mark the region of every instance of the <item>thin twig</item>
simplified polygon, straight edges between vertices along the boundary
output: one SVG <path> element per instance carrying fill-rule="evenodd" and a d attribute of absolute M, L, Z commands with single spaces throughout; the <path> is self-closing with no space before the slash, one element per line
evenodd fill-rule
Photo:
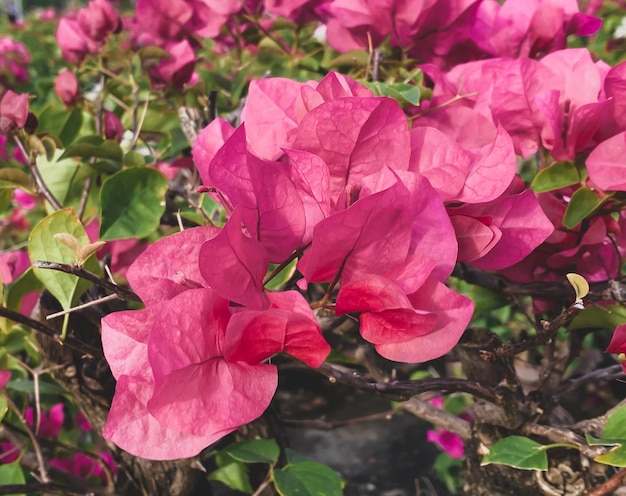
<path fill-rule="evenodd" d="M 412 398 L 401 405 L 402 408 L 419 417 L 437 426 L 454 433 L 464 440 L 469 440 L 472 436 L 470 423 L 456 416 L 437 407 L 431 403 L 417 398 Z"/>
<path fill-rule="evenodd" d="M 82 192 L 77 212 L 77 217 L 82 220 L 85 211 L 88 198 L 92 183 L 92 178 L 88 177 L 85 181 Z"/>
<path fill-rule="evenodd" d="M 608 480 L 593 490 L 587 493 L 587 496 L 604 496 L 612 493 L 620 487 L 626 477 L 626 468 L 622 468 L 614 475 Z"/>
<path fill-rule="evenodd" d="M 58 344 L 74 350 L 82 354 L 97 358 L 103 356 L 102 350 L 82 342 L 70 335 L 63 342 L 60 338 L 59 332 L 43 323 L 17 312 L 0 305 L 0 317 L 4 317 L 16 322 L 27 326 L 34 330 L 50 337 Z"/>
<path fill-rule="evenodd" d="M 46 261 L 34 261 L 32 265 L 37 268 L 55 270 L 75 275 L 87 280 L 116 294 L 123 300 L 129 300 L 141 302 L 141 300 L 138 295 L 131 290 L 118 285 L 107 280 L 81 267 L 75 265 Z"/>
<path fill-rule="evenodd" d="M 521 434 L 540 436 L 549 439 L 552 443 L 572 444 L 576 446 L 584 455 L 591 459 L 593 459 L 607 450 L 602 446 L 589 446 L 583 437 L 570 430 L 546 425 L 532 423 L 528 423 L 523 426 L 521 430 Z"/>
<path fill-rule="evenodd" d="M 590 382 L 595 382 L 603 379 L 612 380 L 623 376 L 621 365 L 617 364 L 605 368 L 594 370 L 584 375 L 572 380 L 564 385 L 561 386 L 554 396 L 557 401 L 564 396 L 569 394 L 578 388 Z"/>
<path fill-rule="evenodd" d="M 20 421 L 23 425 L 26 433 L 32 442 L 35 453 L 42 482 L 46 483 L 50 482 L 41 450 L 41 447 L 36 436 L 33 432 L 20 410 L 15 404 L 6 390 L 4 392 L 5 398 L 9 407 Z"/>
<path fill-rule="evenodd" d="M 565 326 L 584 309 L 582 303 L 576 302 L 565 310 L 550 322 L 546 321 L 542 321 L 542 329 L 533 337 L 519 343 L 510 343 L 504 344 L 494 351 L 500 356 L 513 356 L 540 345 L 544 345 L 548 343 L 552 340 L 559 328 Z"/>
<path fill-rule="evenodd" d="M 282 423 L 287 426 L 298 428 L 319 430 L 324 431 L 331 431 L 340 428 L 369 422 L 377 420 L 388 420 L 395 414 L 402 410 L 402 405 L 400 407 L 382 412 L 340 421 L 330 421 L 322 419 L 306 419 L 302 420 L 290 419 L 282 419 Z"/>
<path fill-rule="evenodd" d="M 107 302 L 116 299 L 120 299 L 119 295 L 115 294 L 111 294 L 98 299 L 89 301 L 83 304 L 72 307 L 66 310 L 50 314 L 46 316 L 46 320 L 50 320 L 86 308 Z"/>
<path fill-rule="evenodd" d="M 14 140 L 21 152 L 28 161 L 28 164 L 32 174 L 35 179 L 38 189 L 55 210 L 63 209 L 60 203 L 49 189 L 45 183 L 36 164 L 35 156 L 31 157 L 31 155 L 27 150 L 23 142 L 18 136 L 14 134 Z"/>
<path fill-rule="evenodd" d="M 418 394 L 432 391 L 449 392 L 464 392 L 486 400 L 497 405 L 501 405 L 501 398 L 492 390 L 475 381 L 453 378 L 430 378 L 412 381 L 394 381 L 383 383 L 366 381 L 357 371 L 329 364 L 322 364 L 319 368 L 313 369 L 329 378 L 333 382 L 340 382 L 358 390 L 374 392 L 394 400 L 407 400 Z"/>

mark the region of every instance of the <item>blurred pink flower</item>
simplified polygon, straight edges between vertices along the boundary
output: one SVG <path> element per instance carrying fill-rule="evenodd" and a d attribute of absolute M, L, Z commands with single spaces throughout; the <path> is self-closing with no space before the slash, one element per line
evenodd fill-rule
<path fill-rule="evenodd" d="M 77 414 L 75 419 L 77 424 L 82 431 L 88 432 L 92 430 L 92 426 L 91 425 L 87 419 L 81 411 L 80 410 Z"/>
<path fill-rule="evenodd" d="M 106 139 L 118 141 L 121 141 L 122 137 L 124 133 L 124 127 L 121 121 L 118 116 L 114 113 L 107 110 L 104 115 L 104 132 Z"/>
<path fill-rule="evenodd" d="M 20 451 L 16 446 L 9 442 L 0 442 L 0 464 L 7 464 L 11 463 L 15 461 L 19 458 Z"/>
<path fill-rule="evenodd" d="M 63 403 L 57 403 L 50 408 L 49 413 L 42 411 L 39 425 L 38 434 L 39 436 L 51 439 L 56 439 L 59 435 L 63 424 L 64 418 Z M 28 424 L 32 427 L 34 426 L 34 411 L 32 407 L 29 407 L 25 412 L 24 416 Z"/>
<path fill-rule="evenodd" d="M 13 196 L 13 200 L 21 207 L 26 210 L 30 210 L 34 208 L 37 201 L 37 197 L 30 194 L 21 189 L 15 188 Z"/>
<path fill-rule="evenodd" d="M 17 129 L 23 128 L 28 118 L 29 104 L 28 93 L 23 93 L 19 94 L 7 89 L 0 101 L 0 132 L 5 133 L 10 133 Z"/>
<path fill-rule="evenodd" d="M 23 44 L 16 41 L 8 36 L 0 36 L 0 85 L 11 87 L 13 83 L 21 83 L 29 81 L 28 66 L 31 61 L 31 57 L 29 51 Z"/>
<path fill-rule="evenodd" d="M 459 436 L 451 432 L 444 429 L 437 428 L 436 430 L 429 430 L 427 433 L 427 441 L 436 444 L 446 453 L 453 458 L 459 459 L 463 457 L 464 453 L 464 446 L 463 442 Z"/>
<path fill-rule="evenodd" d="M 82 478 L 93 477 L 99 478 L 102 483 L 106 483 L 107 479 L 104 471 L 100 463 L 94 459 L 81 453 L 75 453 L 73 457 L 68 459 L 56 459 L 50 460 L 50 465 Z M 113 474 L 117 473 L 117 467 L 111 455 L 105 452 L 98 455 L 109 467 Z"/>
<path fill-rule="evenodd" d="M 77 100 L 79 89 L 79 83 L 75 74 L 71 70 L 63 69 L 58 75 L 55 80 L 54 88 L 56 93 L 66 106 L 73 106 Z"/>

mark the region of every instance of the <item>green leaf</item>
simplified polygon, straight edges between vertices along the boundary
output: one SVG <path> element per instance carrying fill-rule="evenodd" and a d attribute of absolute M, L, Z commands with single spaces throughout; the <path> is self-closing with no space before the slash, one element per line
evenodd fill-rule
<path fill-rule="evenodd" d="M 1 423 L 5 416 L 8 410 L 8 403 L 5 396 L 1 393 L 0 394 L 0 423 Z"/>
<path fill-rule="evenodd" d="M 531 188 L 538 193 L 551 191 L 579 183 L 581 179 L 578 170 L 574 164 L 570 162 L 557 162 L 542 170 L 536 175 L 531 184 Z"/>
<path fill-rule="evenodd" d="M 626 467 L 626 447 L 621 445 L 595 458 L 596 462 L 618 467 Z"/>
<path fill-rule="evenodd" d="M 39 121 L 38 132 L 43 133 L 48 133 L 59 138 L 63 146 L 67 146 L 74 141 L 79 134 L 83 124 L 83 114 L 80 109 L 76 109 L 69 111 L 64 107 L 55 105 L 51 105 L 44 110 L 39 116 Z"/>
<path fill-rule="evenodd" d="M 49 161 L 45 156 L 37 155 L 36 162 L 39 170 L 45 184 L 59 202 L 64 206 L 73 181 L 78 171 L 79 165 L 74 159 L 60 159 L 63 153 L 61 150 L 56 150 L 53 159 Z"/>
<path fill-rule="evenodd" d="M 16 168 L 4 167 L 0 169 L 0 189 L 13 188 L 30 189 L 30 179 L 28 175 L 24 172 Z"/>
<path fill-rule="evenodd" d="M 406 103 L 416 106 L 419 106 L 420 102 L 421 91 L 419 87 L 403 83 L 398 83 L 387 86 L 387 96 L 396 100 L 401 104 Z"/>
<path fill-rule="evenodd" d="M 104 183 L 100 192 L 102 213 L 100 236 L 103 241 L 120 239 L 145 237 L 158 228 L 161 216 L 165 210 L 165 201 L 164 197 L 168 187 L 168 181 L 160 172 L 155 169 L 144 167 L 138 167 L 120 171 L 107 179 Z"/>
<path fill-rule="evenodd" d="M 15 311 L 19 311 L 22 299 L 27 294 L 34 291 L 39 291 L 42 287 L 41 283 L 34 273 L 30 266 L 25 272 L 21 274 L 19 278 L 14 281 L 7 287 L 6 294 L 6 303 L 7 307 Z"/>
<path fill-rule="evenodd" d="M 306 461 L 287 466 L 283 469 L 274 470 L 274 481 L 277 489 L 281 496 L 342 496 L 342 480 L 331 468 L 326 465 L 319 463 Z"/>
<path fill-rule="evenodd" d="M 589 284 L 586 279 L 578 274 L 574 273 L 569 273 L 565 275 L 575 291 L 576 300 L 580 300 L 584 298 L 588 295 L 589 291 Z"/>
<path fill-rule="evenodd" d="M 124 158 L 124 164 L 130 167 L 145 166 L 145 161 L 144 156 L 132 150 L 127 152 Z"/>
<path fill-rule="evenodd" d="M 217 469 L 208 475 L 208 479 L 221 482 L 232 489 L 249 494 L 254 493 L 250 483 L 247 468 L 244 463 L 234 462 Z"/>
<path fill-rule="evenodd" d="M 274 277 L 264 286 L 269 290 L 274 291 L 278 290 L 283 287 L 284 284 L 289 281 L 295 272 L 296 268 L 296 264 L 297 260 L 295 259 L 286 266 Z M 277 267 L 275 264 L 270 264 L 270 271 Z"/>
<path fill-rule="evenodd" d="M 94 157 L 104 159 L 109 159 L 121 163 L 123 159 L 123 152 L 119 144 L 113 140 L 106 140 L 99 136 L 86 136 L 73 143 L 67 147 L 60 158 L 61 160 L 65 158 L 72 157 L 90 158 Z"/>
<path fill-rule="evenodd" d="M 362 50 L 353 50 L 342 54 L 332 59 L 328 65 L 328 68 L 335 68 L 343 66 L 354 67 L 366 67 L 369 61 L 369 57 L 368 53 Z"/>
<path fill-rule="evenodd" d="M 568 204 L 563 219 L 563 225 L 568 229 L 572 229 L 597 209 L 604 201 L 596 191 L 586 187 L 582 187 L 575 191 Z"/>
<path fill-rule="evenodd" d="M 72 235 L 82 244 L 88 244 L 90 241 L 81 223 L 72 209 L 62 209 L 42 219 L 34 228 L 29 236 L 28 251 L 31 262 L 38 260 L 74 264 L 76 256 L 72 250 L 55 239 L 53 234 L 62 233 L 68 233 Z M 35 275 L 42 283 L 57 299 L 63 308 L 67 309 L 90 287 L 91 283 L 74 275 L 53 270 L 34 268 Z M 86 265 L 87 269 L 93 272 L 99 273 L 100 269 L 96 259 L 92 257 Z"/>
<path fill-rule="evenodd" d="M 8 209 L 8 208 L 11 203 L 11 202 L 13 195 L 13 190 L 11 189 L 0 189 L 0 212 L 3 212 Z"/>
<path fill-rule="evenodd" d="M 504 294 L 494 292 L 480 286 L 473 286 L 467 296 L 475 303 L 475 313 L 479 313 L 493 310 L 504 307 L 510 303 Z"/>
<path fill-rule="evenodd" d="M 482 459 L 481 465 L 494 464 L 501 464 L 520 469 L 533 470 L 547 470 L 548 466 L 548 459 L 544 446 L 534 440 L 520 436 L 511 436 L 502 439 L 489 448 L 489 452 Z"/>
<path fill-rule="evenodd" d="M 622 406 L 614 411 L 609 417 L 606 422 L 603 434 L 603 438 L 623 439 L 626 444 L 626 406 Z"/>
<path fill-rule="evenodd" d="M 622 305 L 611 305 L 607 306 L 589 306 L 572 320 L 567 329 L 572 330 L 587 328 L 596 328 L 613 329 L 622 324 L 626 324 L 626 307 Z"/>
<path fill-rule="evenodd" d="M 22 392 L 25 393 L 35 393 L 35 383 L 31 380 L 24 379 L 20 380 L 10 381 L 6 386 L 9 390 Z M 60 395 L 65 394 L 65 390 L 56 384 L 40 381 L 38 386 L 39 394 Z"/>
<path fill-rule="evenodd" d="M 4 484 L 25 484 L 25 477 L 22 469 L 18 460 L 12 463 L 8 464 L 4 464 L 0 465 L 0 480 Z M 16 493 L 10 496 L 26 496 L 22 493 L 18 495 Z"/>
<path fill-rule="evenodd" d="M 231 444 L 222 450 L 236 460 L 246 463 L 275 463 L 280 453 L 279 447 L 275 441 L 266 439 L 256 439 L 254 440 L 243 441 Z"/>

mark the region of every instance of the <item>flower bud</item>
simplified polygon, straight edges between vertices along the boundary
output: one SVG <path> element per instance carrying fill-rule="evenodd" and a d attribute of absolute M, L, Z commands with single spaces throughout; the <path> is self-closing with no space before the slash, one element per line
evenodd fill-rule
<path fill-rule="evenodd" d="M 23 128 L 26 123 L 28 116 L 29 102 L 27 93 L 18 94 L 8 89 L 0 101 L 0 132 L 8 134 L 19 128 Z"/>
<path fill-rule="evenodd" d="M 124 131 L 123 125 L 120 120 L 115 113 L 109 111 L 105 111 L 104 120 L 104 134 L 107 139 L 114 140 L 119 142 L 122 138 Z"/>
<path fill-rule="evenodd" d="M 73 106 L 76 102 L 78 96 L 79 86 L 78 79 L 72 71 L 65 69 L 58 74 L 55 80 L 55 91 L 66 106 Z"/>

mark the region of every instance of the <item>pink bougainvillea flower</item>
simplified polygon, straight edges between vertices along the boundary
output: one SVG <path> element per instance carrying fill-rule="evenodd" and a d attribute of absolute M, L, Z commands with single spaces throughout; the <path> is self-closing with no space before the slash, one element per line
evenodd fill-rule
<path fill-rule="evenodd" d="M 0 255 L 0 282 L 3 284 L 9 284 L 21 276 L 30 266 L 30 260 L 26 251 L 11 251 Z M 38 290 L 28 293 L 23 296 L 20 305 L 20 312 L 28 316 L 37 303 L 39 294 Z"/>
<path fill-rule="evenodd" d="M 294 290 L 267 294 L 271 304 L 267 310 L 259 311 L 244 310 L 233 314 L 229 323 L 224 348 L 225 359 L 233 361 L 241 361 L 254 365 L 282 351 L 302 361 L 311 367 L 319 367 L 330 353 L 330 347 L 323 338 L 319 324 L 309 305 L 302 295 Z"/>
<path fill-rule="evenodd" d="M 78 411 L 78 412 L 75 418 L 76 423 L 82 431 L 88 432 L 92 430 L 92 426 L 88 420 L 81 411 Z"/>
<path fill-rule="evenodd" d="M 29 81 L 28 67 L 31 61 L 31 57 L 27 48 L 21 43 L 8 36 L 0 36 L 0 84 L 9 88 L 13 87 L 15 83 L 23 83 Z"/>
<path fill-rule="evenodd" d="M 9 464 L 17 460 L 20 456 L 20 451 L 15 445 L 10 442 L 0 442 L 0 464 Z"/>
<path fill-rule="evenodd" d="M 323 103 L 305 115 L 298 128 L 298 135 L 292 147 L 317 154 L 329 165 L 331 196 L 334 202 L 349 184 L 358 184 L 363 177 L 379 172 L 387 165 L 395 170 L 407 170 L 411 149 L 409 132 L 406 117 L 396 101 L 385 98 L 347 97 Z"/>
<path fill-rule="evenodd" d="M 327 15 L 328 11 L 328 7 L 332 0 L 293 0 L 286 2 L 283 0 L 265 0 L 264 5 L 266 12 L 273 15 L 286 18 L 298 24 L 300 24 L 314 20 L 324 19 Z"/>
<path fill-rule="evenodd" d="M 76 102 L 78 97 L 79 87 L 78 79 L 73 72 L 67 69 L 63 69 L 58 75 L 55 80 L 55 92 L 66 106 L 73 106 Z"/>
<path fill-rule="evenodd" d="M 255 309 L 261 309 L 267 307 L 269 303 L 263 289 L 263 279 L 267 271 L 269 261 L 267 252 L 259 241 L 246 235 L 242 223 L 243 207 L 237 207 L 220 233 L 212 239 L 205 242 L 200 249 L 200 271 L 205 281 L 222 296 L 242 305 Z M 219 265 L 213 262 L 219 260 Z"/>
<path fill-rule="evenodd" d="M 79 10 L 77 16 L 77 21 L 83 32 L 91 39 L 98 42 L 105 42 L 108 36 L 118 31 L 121 27 L 121 19 L 114 6 L 106 0 L 91 0 L 87 6 Z"/>
<path fill-rule="evenodd" d="M 61 403 L 57 403 L 50 408 L 49 413 L 42 411 L 37 433 L 42 437 L 52 439 L 56 439 L 59 435 L 61 431 L 64 419 L 64 405 Z M 32 427 L 34 426 L 34 411 L 32 407 L 29 407 L 24 414 L 24 416 L 28 424 Z"/>
<path fill-rule="evenodd" d="M 104 431 L 104 436 L 129 452 L 149 459 L 172 459 L 191 456 L 228 433 L 260 416 L 269 404 L 277 385 L 277 374 L 274 366 L 262 364 L 251 365 L 243 362 L 228 362 L 223 355 L 223 345 L 230 312 L 227 300 L 222 299 L 213 290 L 200 288 L 191 290 L 143 310 L 113 313 L 103 319 L 103 346 L 112 371 L 118 382 L 114 399 Z M 176 348 L 169 344 L 174 341 L 180 343 Z M 185 410 L 185 415 L 180 415 L 181 405 Z"/>
<path fill-rule="evenodd" d="M 61 53 L 64 59 L 69 63 L 75 65 L 79 65 L 90 54 L 98 53 L 102 47 L 101 43 L 91 39 L 82 29 L 76 20 L 63 17 L 59 22 L 56 33 L 56 39 L 57 43 L 61 49 Z"/>
<path fill-rule="evenodd" d="M 106 110 L 104 113 L 104 134 L 106 138 L 110 140 L 121 141 L 124 133 L 124 127 L 121 121 L 118 116 L 114 113 L 110 111 Z"/>
<path fill-rule="evenodd" d="M 474 46 L 469 40 L 480 1 L 470 0 L 437 0 L 426 2 L 415 0 L 407 1 L 387 0 L 382 2 L 378 1 L 336 0 L 330 4 L 327 36 L 329 44 L 338 51 L 343 52 L 356 49 L 367 49 L 370 38 L 374 47 L 378 47 L 388 36 L 393 46 L 399 46 L 409 50 L 412 56 L 423 62 L 433 62 L 443 66 L 462 56 L 466 59 Z M 464 55 L 454 54 L 458 51 Z"/>
<path fill-rule="evenodd" d="M 370 275 L 343 286 L 337 298 L 337 314 L 360 311 L 361 333 L 365 339 L 374 343 L 377 351 L 384 357 L 395 361 L 416 363 L 435 359 L 449 352 L 457 343 L 469 322 L 474 308 L 471 300 L 449 289 L 442 283 L 430 277 L 423 278 L 423 282 L 414 294 L 404 295 L 396 284 L 381 277 Z"/>
<path fill-rule="evenodd" d="M 623 162 L 626 155 L 626 132 L 622 132 L 599 144 L 588 156 L 586 161 L 586 165 L 590 178 L 596 186 L 606 191 L 626 191 L 626 163 Z"/>
<path fill-rule="evenodd" d="M 25 126 L 29 112 L 29 101 L 27 93 L 19 94 L 7 89 L 0 101 L 0 132 L 7 134 Z"/>
<path fill-rule="evenodd" d="M 213 238 L 222 230 L 211 226 L 188 229 L 162 238 L 148 247 L 134 262 L 127 270 L 126 277 L 133 290 L 139 295 L 145 305 L 157 304 L 162 301 L 173 297 L 187 290 L 207 286 L 200 269 L 199 256 L 203 242 Z"/>
<path fill-rule="evenodd" d="M 427 441 L 437 445 L 452 458 L 462 459 L 464 455 L 464 444 L 461 438 L 456 434 L 445 429 L 439 428 L 435 429 L 427 430 Z"/>
<path fill-rule="evenodd" d="M 506 190 L 515 175 L 516 165 L 516 158 L 511 138 L 502 127 L 498 125 L 496 137 L 492 142 L 473 150 L 464 149 L 443 133 L 432 127 L 416 127 L 411 132 L 411 165 L 409 169 L 419 173 L 428 178 L 432 185 L 440 194 L 443 201 L 460 201 L 472 203 L 486 202 L 496 199 Z"/>
<path fill-rule="evenodd" d="M 463 206 L 448 209 L 461 246 L 460 256 L 473 258 L 458 259 L 462 261 L 469 261 L 477 267 L 488 270 L 499 270 L 519 262 L 547 239 L 555 228 L 543 211 L 534 193 L 528 190 L 519 194 L 504 196 L 489 203 Z M 486 229 L 477 225 L 476 220 L 485 225 Z M 457 215 L 465 218 L 454 219 Z"/>
<path fill-rule="evenodd" d="M 451 224 L 439 197 L 426 180 L 409 173 L 403 173 L 401 181 L 398 175 L 389 172 L 378 175 L 379 179 L 396 181 L 383 187 L 361 189 L 359 198 L 346 209 L 338 211 L 317 224 L 314 230 L 312 245 L 299 261 L 298 268 L 309 282 L 331 282 L 339 276 L 344 284 L 352 277 L 361 274 L 394 274 L 394 280 L 404 279 L 401 283 L 407 293 L 414 284 L 405 269 L 411 266 L 414 255 L 436 256 L 436 265 L 433 271 L 434 276 L 443 280 L 451 273 L 456 257 L 457 251 Z"/>
<path fill-rule="evenodd" d="M 579 12 L 578 2 L 574 0 L 508 0 L 503 3 L 491 0 L 481 2 L 472 34 L 472 39 L 486 52 L 493 56 L 515 58 L 520 56 L 535 57 L 566 47 L 566 39 L 569 34 L 584 36 L 592 35 L 600 28 L 601 20 Z"/>
<path fill-rule="evenodd" d="M 622 354 L 626 352 L 626 324 L 619 326 L 615 329 L 610 343 L 606 351 L 610 353 Z M 620 358 L 621 365 L 624 372 L 626 375 L 626 360 Z"/>
<path fill-rule="evenodd" d="M 92 458 L 81 453 L 75 453 L 73 457 L 69 459 L 54 459 L 50 460 L 50 465 L 82 478 L 87 478 L 94 477 L 101 481 L 103 484 L 107 482 L 107 477 L 100 463 Z M 102 453 L 98 455 L 109 467 L 114 474 L 117 473 L 117 467 L 114 462 L 112 456 L 108 453 Z"/>
<path fill-rule="evenodd" d="M 169 43 L 164 47 L 168 53 L 169 57 L 161 60 L 159 64 L 148 69 L 152 83 L 157 86 L 162 86 L 167 84 L 171 84 L 178 88 L 183 88 L 190 80 L 193 73 L 196 61 L 196 57 L 193 49 L 187 40 L 180 40 L 182 41 Z"/>
<path fill-rule="evenodd" d="M 5 388 L 9 381 L 10 381 L 11 375 L 11 371 L 5 370 L 0 370 L 0 390 Z"/>
<path fill-rule="evenodd" d="M 134 20 L 133 33 L 134 44 L 140 46 L 156 45 L 163 47 L 170 43 L 175 43 L 184 40 L 191 41 L 194 35 L 201 38 L 213 38 L 219 35 L 221 27 L 227 22 L 229 15 L 241 9 L 243 2 L 224 2 L 208 0 L 138 0 L 136 7 L 136 15 Z"/>
<path fill-rule="evenodd" d="M 246 125 L 248 142 L 253 153 L 262 158 L 274 160 L 281 156 L 284 148 L 292 148 L 296 135 L 296 130 L 304 116 L 322 103 L 341 98 L 354 96 L 365 97 L 372 97 L 372 92 L 356 81 L 340 74 L 331 72 L 318 83 L 313 81 L 303 83 L 284 78 L 270 78 L 251 81 L 248 99 L 242 113 L 242 120 Z"/>
<path fill-rule="evenodd" d="M 241 219 L 250 237 L 259 241 L 267 252 L 271 262 L 280 263 L 294 251 L 307 244 L 312 237 L 314 226 L 328 214 L 330 205 L 328 168 L 324 161 L 316 155 L 301 150 L 285 150 L 286 155 L 281 162 L 263 161 L 247 151 L 245 126 L 241 125 L 227 140 L 211 161 L 208 173 L 210 183 L 227 199 L 227 208 L 239 207 Z"/>

